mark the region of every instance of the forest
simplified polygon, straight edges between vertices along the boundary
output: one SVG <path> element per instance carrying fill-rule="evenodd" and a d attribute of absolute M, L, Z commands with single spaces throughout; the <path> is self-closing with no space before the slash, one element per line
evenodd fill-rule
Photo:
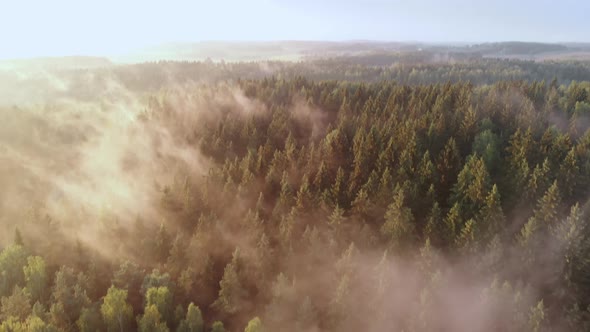
<path fill-rule="evenodd" d="M 0 70 L 0 302 L 0 332 L 38 331 L 235 331 L 590 331 L 590 63 L 581 61 L 538 61 L 494 59 L 461 54 L 383 52 L 364 55 L 309 59 L 297 62 L 265 61 L 252 62 L 172 61 L 42 71 Z"/>

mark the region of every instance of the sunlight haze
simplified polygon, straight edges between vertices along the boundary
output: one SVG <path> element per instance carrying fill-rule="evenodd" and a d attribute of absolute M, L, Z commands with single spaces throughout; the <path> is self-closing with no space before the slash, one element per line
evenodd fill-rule
<path fill-rule="evenodd" d="M 171 42 L 193 42 L 205 40 L 245 41 L 292 40 L 370 40 L 448 42 L 481 42 L 513 40 L 547 42 L 587 42 L 590 25 L 585 16 L 590 10 L 590 2 L 578 0 L 552 1 L 515 1 L 419 0 L 313 1 L 309 0 L 197 1 L 174 0 L 170 1 L 72 1 L 68 0 L 46 1 L 4 1 L 2 6 L 4 15 L 0 23 L 0 39 L 4 42 L 0 48 L 0 58 L 73 55 L 120 55 L 145 47 Z"/>
<path fill-rule="evenodd" d="M 590 5 L 590 0 L 100 0 L 0 0 L 0 332 L 380 332 L 384 331 L 543 332 L 590 331 Z"/>

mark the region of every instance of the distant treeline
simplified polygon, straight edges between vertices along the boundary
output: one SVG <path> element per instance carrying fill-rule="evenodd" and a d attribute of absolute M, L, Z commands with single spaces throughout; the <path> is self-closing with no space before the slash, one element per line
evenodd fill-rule
<path fill-rule="evenodd" d="M 98 77 L 115 77 L 133 90 L 152 91 L 172 83 L 201 82 L 213 82 L 242 79 L 260 79 L 266 77 L 277 77 L 287 79 L 302 77 L 318 81 L 333 80 L 342 80 L 356 82 L 370 82 L 393 81 L 401 84 L 412 85 L 466 82 L 477 85 L 492 84 L 501 81 L 544 81 L 548 83 L 555 79 L 559 84 L 568 84 L 573 81 L 581 81 L 590 80 L 590 62 L 540 62 L 519 60 L 489 59 L 463 53 L 406 52 L 393 54 L 389 53 L 378 53 L 361 56 L 347 56 L 296 62 L 286 62 L 272 61 L 227 63 L 223 62 L 162 62 L 120 66 L 102 72 L 97 70 Z M 74 79 L 80 76 L 78 72 L 70 72 L 65 76 Z"/>

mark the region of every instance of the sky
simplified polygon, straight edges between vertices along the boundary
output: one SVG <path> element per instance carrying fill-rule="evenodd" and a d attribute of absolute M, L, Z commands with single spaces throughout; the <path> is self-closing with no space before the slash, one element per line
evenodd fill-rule
<path fill-rule="evenodd" d="M 589 0 L 355 0 L 165 0 L 161 1 L 143 0 L 0 0 L 0 58 L 75 55 L 122 55 L 141 48 L 172 42 L 190 42 L 216 40 L 232 41 L 305 40 L 330 40 L 334 41 L 357 40 L 446 42 L 536 41 L 541 42 L 590 42 Z"/>

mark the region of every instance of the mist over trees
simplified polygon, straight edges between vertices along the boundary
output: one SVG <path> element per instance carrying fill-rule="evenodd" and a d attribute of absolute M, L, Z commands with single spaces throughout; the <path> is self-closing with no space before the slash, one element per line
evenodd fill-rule
<path fill-rule="evenodd" d="M 327 58 L 296 62 L 164 62 L 45 72 L 44 76 L 3 72 L 4 85 L 22 94 L 7 96 L 0 108 L 0 331 L 433 331 L 581 331 L 590 329 L 590 200 L 590 65 L 586 62 L 541 62 L 460 57 L 457 61 L 417 58 L 411 54 L 385 54 Z"/>

